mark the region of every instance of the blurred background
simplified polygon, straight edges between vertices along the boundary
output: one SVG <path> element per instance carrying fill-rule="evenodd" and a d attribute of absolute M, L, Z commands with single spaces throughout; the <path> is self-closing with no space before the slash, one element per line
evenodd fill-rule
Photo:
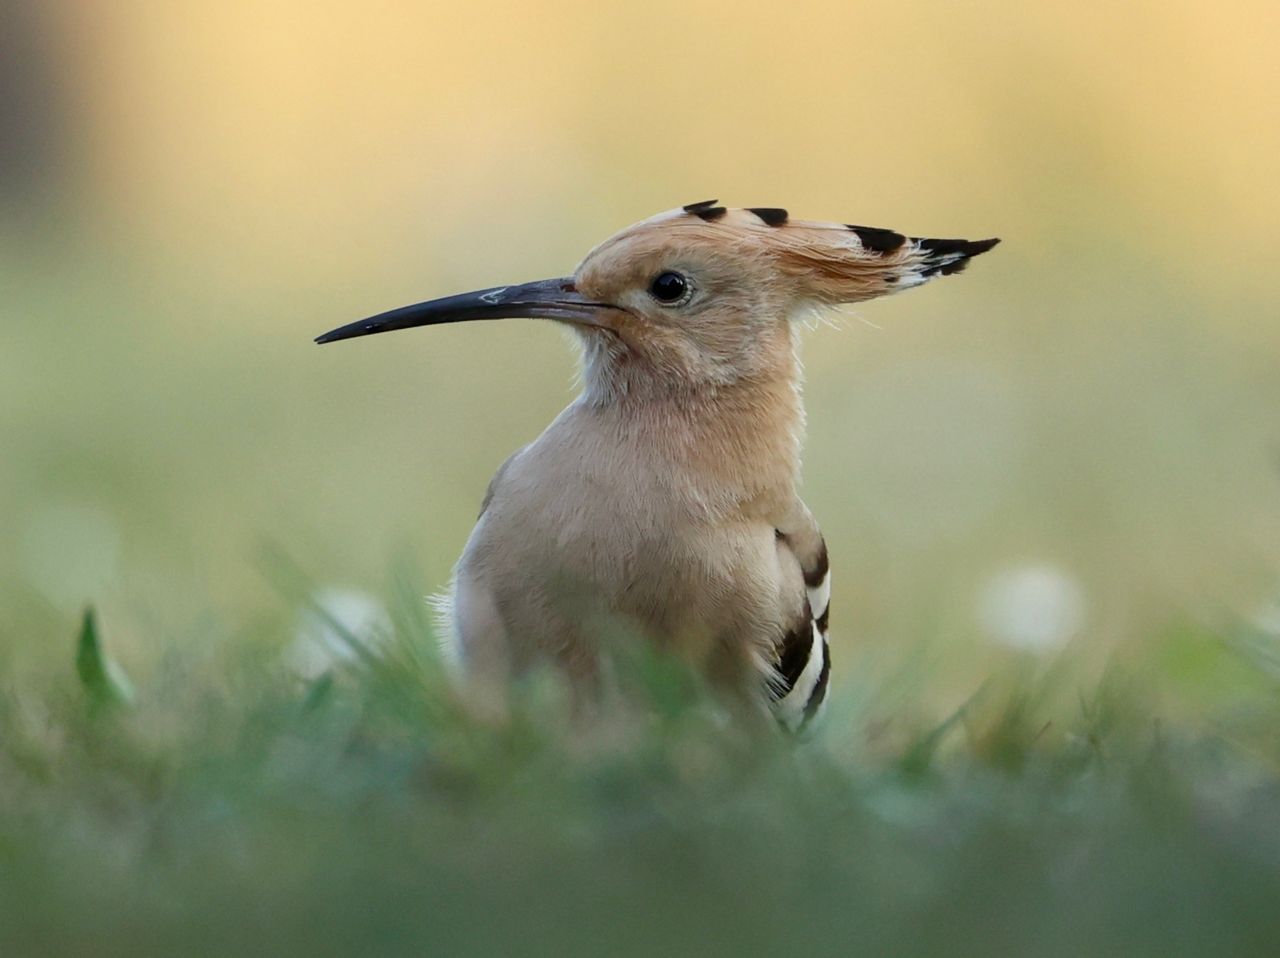
<path fill-rule="evenodd" d="M 246 629 L 281 606 L 262 554 L 279 548 L 326 588 L 378 593 L 397 557 L 409 556 L 426 589 L 444 586 L 492 471 L 572 399 L 575 356 L 567 337 L 546 323 L 467 324 L 316 349 L 312 336 L 369 313 L 446 293 L 566 273 L 602 237 L 655 211 L 706 198 L 934 236 L 1002 236 L 1005 244 L 962 277 L 864 306 L 805 337 L 810 423 L 804 490 L 836 557 L 836 654 L 843 662 L 924 660 L 938 670 L 938 705 L 1003 661 L 1072 651 L 1104 663 L 1177 621 L 1241 618 L 1280 632 L 1280 278 L 1270 255 L 1279 243 L 1280 7 L 1262 2 L 1033 5 L 1020 2 L 520 4 L 73 2 L 0 6 L 0 648 L 13 663 L 64 655 L 80 609 L 92 600 L 116 626 L 116 653 L 137 671 L 163 642 L 199 642 L 210 620 Z"/>

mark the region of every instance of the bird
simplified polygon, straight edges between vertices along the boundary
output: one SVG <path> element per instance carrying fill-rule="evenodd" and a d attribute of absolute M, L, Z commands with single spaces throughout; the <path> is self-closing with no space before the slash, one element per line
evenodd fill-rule
<path fill-rule="evenodd" d="M 817 522 L 798 494 L 805 415 L 801 389 L 800 330 L 816 311 L 899 292 L 960 271 L 1000 241 L 920 238 L 884 228 L 794 219 L 781 207 L 728 208 L 710 199 L 663 212 L 623 229 L 593 248 L 569 276 L 473 291 L 398 308 L 335 329 L 315 339 L 324 343 L 421 326 L 499 318 L 545 318 L 575 330 L 581 346 L 581 393 L 537 438 L 511 455 L 493 476 L 443 602 L 446 657 L 462 680 L 496 695 L 515 676 L 549 662 L 586 696 L 601 685 L 610 628 L 679 658 L 767 723 L 798 733 L 817 721 L 827 701 L 832 665 L 829 637 L 831 574 L 827 545 Z"/>

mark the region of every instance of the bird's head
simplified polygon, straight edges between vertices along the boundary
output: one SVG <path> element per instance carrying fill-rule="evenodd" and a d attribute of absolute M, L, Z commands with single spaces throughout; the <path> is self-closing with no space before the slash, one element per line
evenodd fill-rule
<path fill-rule="evenodd" d="M 790 219 L 785 210 L 770 208 L 728 209 L 708 200 L 669 211 L 626 228 L 592 250 L 570 277 L 482 290 L 405 307 L 336 329 L 318 338 L 320 343 L 409 327 L 487 318 L 522 317 L 554 319 L 577 327 L 586 339 L 589 377 L 632 365 L 644 380 L 667 385 L 721 385 L 766 373 L 782 354 L 790 354 L 793 320 L 816 307 L 856 302 L 920 285 L 936 276 L 959 272 L 972 257 L 988 250 L 998 242 L 909 238 L 889 230 Z"/>

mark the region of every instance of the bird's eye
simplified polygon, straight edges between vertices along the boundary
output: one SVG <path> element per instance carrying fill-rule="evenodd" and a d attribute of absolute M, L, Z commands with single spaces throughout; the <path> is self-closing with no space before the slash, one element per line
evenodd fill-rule
<path fill-rule="evenodd" d="M 658 275 L 652 282 L 649 289 L 651 295 L 662 304 L 671 305 L 678 303 L 687 297 L 689 290 L 688 280 L 682 274 L 672 271 L 667 271 Z"/>

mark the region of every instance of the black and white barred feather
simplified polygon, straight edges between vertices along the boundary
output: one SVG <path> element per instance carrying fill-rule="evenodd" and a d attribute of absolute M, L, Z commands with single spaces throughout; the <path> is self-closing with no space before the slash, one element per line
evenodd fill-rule
<path fill-rule="evenodd" d="M 831 661 L 828 637 L 831 578 L 827 550 L 824 542 L 815 561 L 804 573 L 807 596 L 804 619 L 782 639 L 770 689 L 773 710 L 778 722 L 790 731 L 798 732 L 819 716 L 825 703 L 830 674 Z"/>

